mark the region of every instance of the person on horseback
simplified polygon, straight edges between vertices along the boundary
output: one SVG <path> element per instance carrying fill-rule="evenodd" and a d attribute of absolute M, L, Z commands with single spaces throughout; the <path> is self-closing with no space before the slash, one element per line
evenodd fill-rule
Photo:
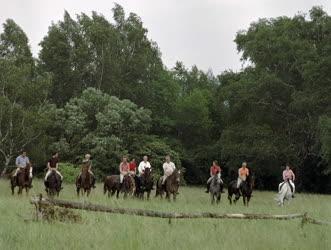
<path fill-rule="evenodd" d="M 136 162 L 134 157 L 129 164 L 129 174 L 134 177 L 136 176 L 136 169 L 137 167 Z"/>
<path fill-rule="evenodd" d="M 83 166 L 87 166 L 88 168 L 88 172 L 91 174 L 92 178 L 92 187 L 95 188 L 96 188 L 95 183 L 95 177 L 93 172 L 91 171 L 92 165 L 91 155 L 89 154 L 85 154 L 84 158 L 82 162 Z M 78 177 L 79 181 L 80 180 L 82 173 L 82 168 L 81 171 Z"/>
<path fill-rule="evenodd" d="M 24 169 L 30 162 L 29 158 L 27 156 L 27 152 L 24 150 L 22 150 L 21 153 L 16 159 L 15 163 L 17 168 L 16 169 L 13 175 L 13 178 L 14 176 L 16 180 L 17 179 L 17 175 L 19 171 Z M 32 179 L 32 167 L 30 167 L 30 169 L 29 178 Z M 31 183 L 32 183 L 30 180 L 30 188 L 32 188 L 32 187 Z"/>
<path fill-rule="evenodd" d="M 47 165 L 47 167 L 48 169 L 44 179 L 44 184 L 46 188 L 47 189 L 48 189 L 49 185 L 47 180 L 50 174 L 54 171 L 59 175 L 61 179 L 61 184 L 63 180 L 63 177 L 59 171 L 58 170 L 59 156 L 58 152 L 54 152 L 52 155 L 52 157 L 48 160 Z M 47 192 L 47 190 L 45 191 Z"/>
<path fill-rule="evenodd" d="M 119 166 L 120 176 L 120 183 L 122 186 L 124 177 L 125 176 L 129 173 L 129 164 L 127 160 L 128 160 L 126 156 L 123 156 L 122 159 L 122 161 Z"/>
<path fill-rule="evenodd" d="M 290 166 L 290 164 L 286 164 L 286 167 L 282 174 L 283 178 L 283 182 L 279 185 L 279 191 L 285 183 L 288 182 L 292 193 L 292 197 L 294 198 L 294 194 L 295 188 L 294 183 L 295 179 L 295 175 L 291 169 Z"/>
<path fill-rule="evenodd" d="M 207 181 L 207 188 L 206 193 L 209 193 L 210 184 L 213 178 L 213 177 L 217 175 L 222 184 L 223 184 L 223 182 L 221 178 L 221 172 L 222 170 L 218 164 L 219 163 L 215 160 L 214 159 L 212 166 L 210 168 L 210 176 L 208 180 Z M 223 192 L 223 190 L 220 191 Z"/>
<path fill-rule="evenodd" d="M 164 185 L 167 178 L 168 177 L 173 173 L 176 168 L 174 163 L 170 161 L 172 160 L 171 159 L 169 155 L 168 154 L 165 158 L 165 161 L 163 165 L 164 174 L 162 178 L 162 185 Z"/>
<path fill-rule="evenodd" d="M 243 181 L 246 181 L 246 179 L 249 175 L 249 169 L 247 167 L 247 162 L 244 162 L 243 161 L 241 169 L 240 167 L 238 171 L 237 188 L 239 191 L 240 193 L 240 188 Z"/>
<path fill-rule="evenodd" d="M 151 170 L 151 165 L 149 161 L 148 162 L 148 157 L 146 154 L 143 158 L 143 161 L 141 161 L 138 167 L 138 175 L 141 176 L 144 172 L 146 168 L 150 168 Z"/>

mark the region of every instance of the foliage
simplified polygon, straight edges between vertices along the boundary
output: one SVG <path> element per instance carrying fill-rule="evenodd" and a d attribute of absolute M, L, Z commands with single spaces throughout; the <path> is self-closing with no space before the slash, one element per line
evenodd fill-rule
<path fill-rule="evenodd" d="M 63 177 L 64 182 L 69 183 L 75 183 L 77 177 L 80 172 L 80 170 L 79 166 L 75 165 L 71 163 L 61 163 L 63 162 L 59 163 L 59 168 L 58 166 L 60 173 L 63 175 L 64 179 Z"/>

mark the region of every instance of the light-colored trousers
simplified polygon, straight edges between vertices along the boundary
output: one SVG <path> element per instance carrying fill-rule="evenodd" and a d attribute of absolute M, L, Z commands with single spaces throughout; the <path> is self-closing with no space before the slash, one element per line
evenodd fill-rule
<path fill-rule="evenodd" d="M 221 174 L 219 172 L 217 175 L 219 180 L 220 180 L 221 183 L 223 183 L 223 182 L 221 178 Z M 207 180 L 207 184 L 208 184 L 213 180 L 211 179 L 215 176 L 213 176 L 209 177 L 209 179 Z"/>
<path fill-rule="evenodd" d="M 46 172 L 45 179 L 44 178 L 45 182 L 50 174 L 51 174 L 52 170 L 48 169 L 47 174 Z M 63 177 L 60 172 L 56 169 L 54 169 L 56 172 L 61 178 L 62 181 L 63 179 Z"/>
<path fill-rule="evenodd" d="M 237 188 L 239 188 L 242 182 L 246 180 L 246 176 L 240 176 L 242 177 L 238 177 L 237 182 Z"/>
<path fill-rule="evenodd" d="M 122 185 L 125 175 L 126 177 L 127 173 L 123 174 L 124 173 L 120 173 L 120 182 Z"/>
<path fill-rule="evenodd" d="M 24 168 L 22 167 L 17 167 L 17 169 L 15 171 L 13 176 L 16 176 L 19 170 Z M 28 172 L 30 172 L 29 177 L 32 178 L 33 177 L 32 172 L 33 168 L 32 170 L 32 167 L 30 167 L 30 171 Z"/>
<path fill-rule="evenodd" d="M 292 180 L 289 180 L 289 184 L 291 185 L 293 189 L 293 193 L 295 193 L 295 186 Z M 285 181 L 283 181 L 283 182 L 279 184 L 279 190 L 280 192 L 280 187 L 285 183 L 287 182 Z"/>

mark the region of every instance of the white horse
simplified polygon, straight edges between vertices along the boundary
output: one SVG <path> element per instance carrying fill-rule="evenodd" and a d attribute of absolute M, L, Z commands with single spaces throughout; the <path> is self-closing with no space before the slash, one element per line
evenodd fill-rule
<path fill-rule="evenodd" d="M 279 206 L 283 206 L 284 204 L 284 200 L 287 200 L 289 202 L 291 201 L 293 194 L 292 190 L 291 192 L 290 183 L 288 182 L 284 182 L 286 183 L 280 183 L 279 186 L 279 191 L 276 200 Z M 295 187 L 293 182 L 292 181 L 293 186 L 293 190 L 295 190 Z"/>

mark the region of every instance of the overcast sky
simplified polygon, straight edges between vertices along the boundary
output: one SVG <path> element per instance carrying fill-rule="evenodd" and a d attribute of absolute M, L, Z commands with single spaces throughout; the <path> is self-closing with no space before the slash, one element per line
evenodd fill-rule
<path fill-rule="evenodd" d="M 72 17 L 82 12 L 90 15 L 92 10 L 101 13 L 111 21 L 112 15 L 111 10 L 116 2 L 123 6 L 127 14 L 133 12 L 139 15 L 149 32 L 147 36 L 158 43 L 161 50 L 163 60 L 168 68 L 172 68 L 176 61 L 181 61 L 188 67 L 195 65 L 204 70 L 211 69 L 216 75 L 227 69 L 238 70 L 243 66 L 233 41 L 237 30 L 247 29 L 250 23 L 263 17 L 292 16 L 300 12 L 307 13 L 312 6 L 322 6 L 331 15 L 331 0 L 325 0 L 316 1 L 310 0 L 118 0 L 114 1 L 110 0 L 0 0 L 0 22 L 2 23 L 8 18 L 12 18 L 27 33 L 33 53 L 36 57 L 40 48 L 38 44 L 47 33 L 50 23 L 63 19 L 64 10 L 68 11 Z"/>

